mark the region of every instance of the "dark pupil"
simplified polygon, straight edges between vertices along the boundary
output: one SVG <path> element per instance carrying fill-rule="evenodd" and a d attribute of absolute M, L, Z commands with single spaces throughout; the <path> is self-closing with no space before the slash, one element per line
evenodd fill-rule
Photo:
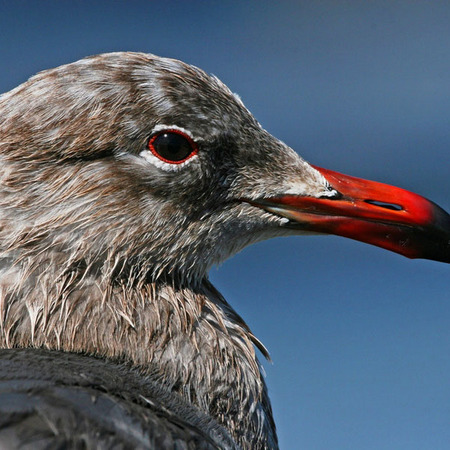
<path fill-rule="evenodd" d="M 191 146 L 189 141 L 184 137 L 178 134 L 174 133 L 165 133 L 158 136 L 153 142 L 153 146 L 155 151 L 163 158 L 169 161 L 181 161 L 187 158 L 193 150 Z"/>

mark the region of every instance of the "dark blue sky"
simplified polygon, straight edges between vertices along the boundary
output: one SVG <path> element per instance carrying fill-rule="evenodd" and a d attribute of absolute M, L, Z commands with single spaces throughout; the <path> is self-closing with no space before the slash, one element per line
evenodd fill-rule
<path fill-rule="evenodd" d="M 396 1 L 198 2 L 0 1 L 0 92 L 8 91 L 38 71 L 104 51 L 133 50 L 178 58 L 214 73 L 238 93 L 263 126 L 315 164 L 346 173 L 406 187 L 432 199 L 449 211 L 450 205 L 450 3 L 445 1 Z M 333 236 L 276 239 L 250 247 L 210 274 L 213 281 L 271 351 L 274 364 L 264 364 L 283 449 L 339 449 L 449 449 L 450 441 L 450 273 L 447 265 L 426 261 L 412 260 L 369 246 Z"/>

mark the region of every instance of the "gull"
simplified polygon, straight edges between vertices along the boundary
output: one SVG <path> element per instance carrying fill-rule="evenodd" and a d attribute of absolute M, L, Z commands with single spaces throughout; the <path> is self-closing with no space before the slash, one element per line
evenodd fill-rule
<path fill-rule="evenodd" d="M 274 237 L 316 233 L 335 234 L 369 243 L 406 256 L 450 262 L 450 217 L 444 210 L 419 195 L 392 186 L 348 176 L 310 165 L 288 146 L 265 131 L 243 104 L 219 79 L 180 61 L 141 53 L 121 52 L 98 55 L 42 72 L 0 97 L 0 447 L 30 448 L 275 449 L 279 447 L 269 397 L 256 349 L 268 358 L 267 350 L 208 279 L 208 270 L 252 243 Z"/>

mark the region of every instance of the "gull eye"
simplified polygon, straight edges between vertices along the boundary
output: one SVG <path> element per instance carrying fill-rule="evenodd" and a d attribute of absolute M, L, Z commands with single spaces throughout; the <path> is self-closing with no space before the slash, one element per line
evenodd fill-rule
<path fill-rule="evenodd" d="M 166 130 L 159 132 L 150 138 L 148 145 L 149 150 L 158 158 L 166 163 L 175 164 L 181 164 L 196 154 L 198 150 L 198 148 L 194 141 L 187 135 L 181 131 L 177 130 Z"/>

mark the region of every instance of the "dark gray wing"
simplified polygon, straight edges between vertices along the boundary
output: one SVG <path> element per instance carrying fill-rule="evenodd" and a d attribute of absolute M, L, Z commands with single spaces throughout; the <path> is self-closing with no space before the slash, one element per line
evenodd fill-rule
<path fill-rule="evenodd" d="M 185 402 L 176 394 L 170 392 L 152 376 L 143 376 L 125 365 L 84 355 L 39 349 L 9 349 L 0 351 L 0 448 L 5 449 L 199 449 L 233 449 L 238 448 L 227 431 L 213 419 Z"/>

